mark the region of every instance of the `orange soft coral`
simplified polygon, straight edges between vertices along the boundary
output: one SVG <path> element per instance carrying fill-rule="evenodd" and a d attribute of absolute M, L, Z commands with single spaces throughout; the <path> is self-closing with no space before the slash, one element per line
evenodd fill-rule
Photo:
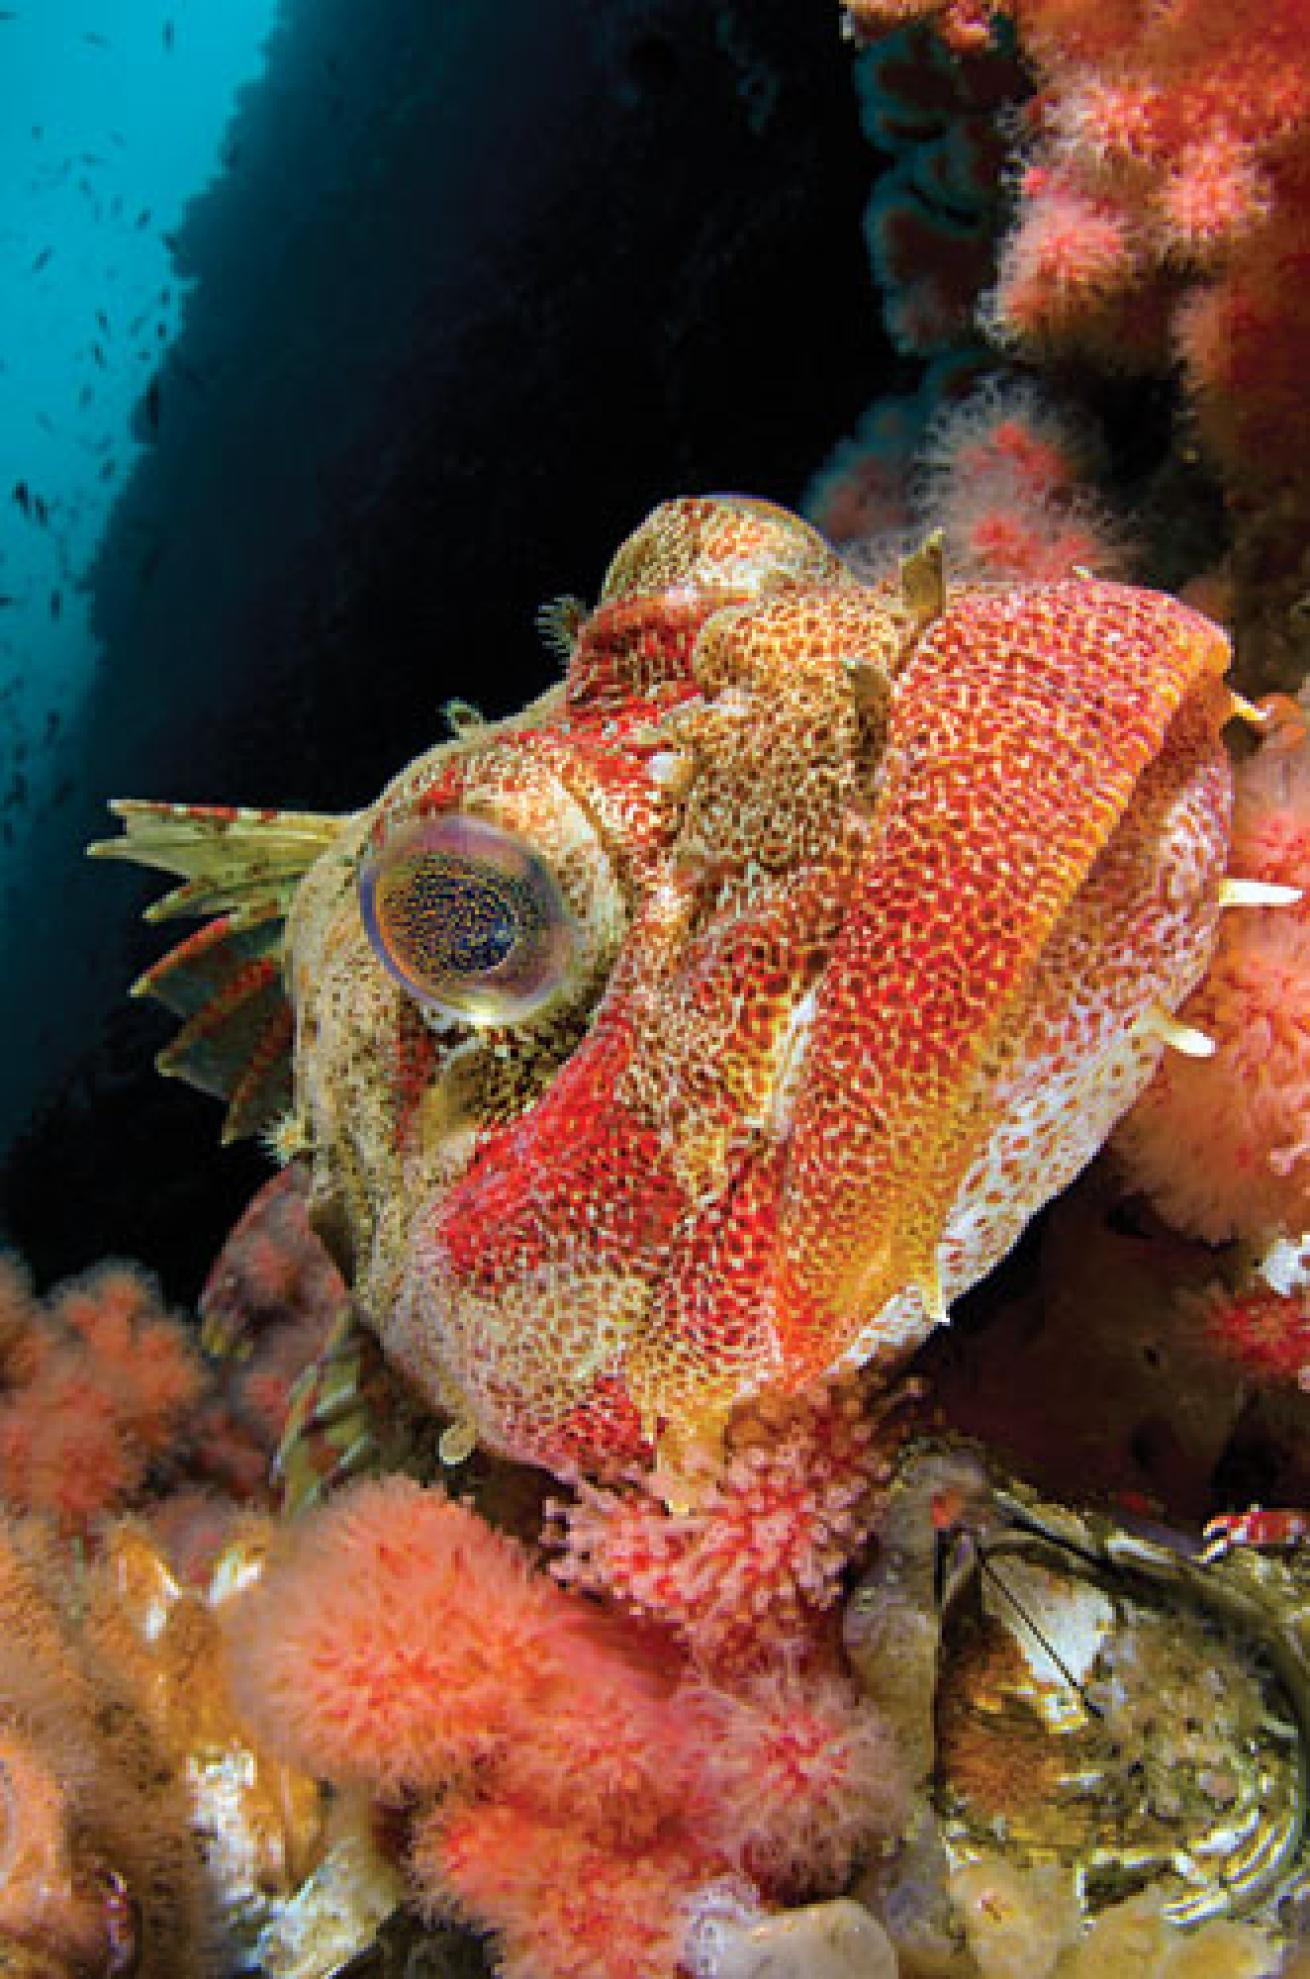
<path fill-rule="evenodd" d="M 1310 1228 L 1310 747 L 1286 748 L 1274 741 L 1236 771 L 1231 869 L 1233 874 L 1304 889 L 1299 904 L 1235 909 L 1226 914 L 1207 976 L 1179 1013 L 1183 1022 L 1214 1038 L 1214 1057 L 1198 1059 L 1168 1053 L 1151 1085 L 1118 1128 L 1113 1144 L 1130 1183 L 1147 1194 L 1161 1214 L 1180 1230 L 1214 1241 Z"/>
<path fill-rule="evenodd" d="M 525 1553 L 465 1508 L 401 1478 L 390 1478 L 348 1494 L 291 1528 L 281 1561 L 245 1603 L 240 1619 L 237 1687 L 253 1723 L 275 1735 L 284 1748 L 333 1781 L 367 1782 L 384 1794 L 441 1786 L 470 1775 L 520 1729 L 517 1717 L 543 1700 L 570 1652 L 573 1616 L 559 1592 L 532 1574 Z"/>
<path fill-rule="evenodd" d="M 203 1574 L 239 1505 L 268 1504 L 268 1482 L 292 1387 L 314 1356 L 344 1295 L 337 1273 L 304 1223 L 303 1186 L 280 1177 L 270 1192 L 262 1191 L 236 1232 L 236 1265 L 248 1264 L 254 1239 L 265 1240 L 261 1292 L 237 1269 L 225 1248 L 210 1289 L 218 1288 L 211 1319 L 219 1364 L 206 1363 L 184 1315 L 166 1313 L 151 1276 L 132 1263 L 105 1263 L 38 1298 L 17 1258 L 0 1254 L 0 1499 L 11 1509 L 48 1515 L 67 1534 L 85 1535 L 105 1515 L 149 1508 L 176 1542 L 186 1574 Z M 264 1211 L 272 1205 L 276 1227 L 270 1234 Z"/>
<path fill-rule="evenodd" d="M 155 1285 L 133 1266 L 110 1264 L 58 1288 L 44 1304 L 35 1299 L 25 1275 L 13 1259 L 0 1260 L 0 1494 L 13 1508 L 47 1513 L 69 1531 L 83 1531 L 98 1514 L 133 1502 L 142 1490 L 150 1465 L 172 1447 L 204 1387 L 204 1373 L 181 1325 L 163 1312 Z"/>

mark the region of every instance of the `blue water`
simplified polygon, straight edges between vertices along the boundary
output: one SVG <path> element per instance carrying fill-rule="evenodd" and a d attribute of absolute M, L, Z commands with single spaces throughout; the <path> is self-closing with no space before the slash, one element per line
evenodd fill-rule
<path fill-rule="evenodd" d="M 0 971 L 11 969 L 13 882 L 31 853 L 32 834 L 67 772 L 60 746 L 98 660 L 79 583 L 141 443 L 131 432 L 134 407 L 149 429 L 148 393 L 180 319 L 186 289 L 171 268 L 167 237 L 187 201 L 222 167 L 223 135 L 237 88 L 256 73 L 277 0 L 100 0 L 21 0 L 0 12 L 0 516 Z"/>

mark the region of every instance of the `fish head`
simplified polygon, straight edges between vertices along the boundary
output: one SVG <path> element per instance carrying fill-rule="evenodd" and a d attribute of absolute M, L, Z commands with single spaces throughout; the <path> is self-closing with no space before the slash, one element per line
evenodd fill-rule
<path fill-rule="evenodd" d="M 665 503 L 620 547 L 594 609 L 559 608 L 551 622 L 568 647 L 567 677 L 518 717 L 470 723 L 405 769 L 374 804 L 321 837 L 287 901 L 280 967 L 290 1015 L 292 1079 L 281 1144 L 311 1161 L 313 1210 L 389 1360 L 454 1428 L 453 1439 L 556 1470 L 602 1471 L 656 1457 L 674 1472 L 714 1446 L 733 1407 L 768 1388 L 794 1391 L 856 1365 L 891 1373 L 1093 1154 L 1152 1074 L 1163 1046 L 1153 1013 L 1175 1010 L 1202 975 L 1215 937 L 1228 833 L 1226 640 L 1208 620 L 1162 594 L 1080 578 L 1054 585 L 950 588 L 933 542 L 884 583 L 863 583 L 804 522 L 764 502 L 711 496 Z"/>

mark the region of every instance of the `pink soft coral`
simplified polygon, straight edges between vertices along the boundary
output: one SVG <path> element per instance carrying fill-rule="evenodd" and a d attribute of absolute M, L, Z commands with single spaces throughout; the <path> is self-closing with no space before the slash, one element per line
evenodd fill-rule
<path fill-rule="evenodd" d="M 1310 1295 L 1304 1287 L 1284 1294 L 1260 1279 L 1235 1289 L 1218 1283 L 1188 1300 L 1187 1307 L 1203 1335 L 1219 1355 L 1258 1386 L 1310 1388 Z"/>
<path fill-rule="evenodd" d="M 796 1672 L 777 1668 L 730 1691 L 699 1683 L 681 1693 L 689 1729 L 707 1756 L 710 1786 L 703 1829 L 728 1858 L 774 1898 L 793 1899 L 838 1892 L 846 1885 L 872 1833 L 897 1833 L 908 1808 L 902 1767 L 885 1722 L 845 1679 L 835 1675 L 801 1678 Z"/>
<path fill-rule="evenodd" d="M 793 1673 L 776 1672 L 732 1694 L 693 1680 L 677 1693 L 676 1736 L 666 1735 L 664 1767 L 684 1774 L 684 1822 L 666 1821 L 638 1847 L 579 1821 L 560 1803 L 548 1815 L 529 1798 L 444 1803 L 419 1817 L 411 1841 L 410 1866 L 428 1914 L 494 1922 L 505 1979 L 654 1979 L 674 1971 L 697 1892 L 742 1871 L 774 1901 L 828 1894 L 843 1887 L 873 1838 L 896 1832 L 907 1804 L 901 1769 L 884 1722 L 850 1684 L 834 1676 L 807 1683 Z M 574 1773 L 588 1764 L 581 1750 L 573 1753 Z"/>
<path fill-rule="evenodd" d="M 836 1601 L 842 1572 L 868 1529 L 880 1487 L 888 1475 L 888 1445 L 854 1385 L 825 1388 L 797 1398 L 765 1397 L 738 1415 L 729 1429 L 726 1462 L 689 1508 L 672 1513 L 651 1477 L 636 1476 L 618 1490 L 579 1483 L 576 1501 L 556 1506 L 552 1537 L 562 1550 L 551 1571 L 567 1585 L 604 1594 L 631 1613 L 671 1627 L 704 1666 L 719 1672 L 755 1669 L 784 1651 L 803 1655 L 815 1639 L 817 1623 Z"/>
<path fill-rule="evenodd" d="M 1126 543 L 1094 491 L 1098 462 L 1091 438 L 1024 379 L 986 385 L 937 417 L 929 433 L 919 507 L 925 524 L 943 529 L 949 570 L 956 580 L 1052 582 L 1083 568 L 1102 576 L 1123 575 L 1128 562 Z"/>
<path fill-rule="evenodd" d="M 619 1851 L 522 1806 L 473 1801 L 426 1811 L 415 1824 L 409 1864 L 427 1916 L 455 1918 L 495 1930 L 501 1979 L 672 1979 L 686 1927 L 684 1918 L 705 1871 L 703 1864 L 683 1845 L 662 1841 L 637 1851 Z"/>

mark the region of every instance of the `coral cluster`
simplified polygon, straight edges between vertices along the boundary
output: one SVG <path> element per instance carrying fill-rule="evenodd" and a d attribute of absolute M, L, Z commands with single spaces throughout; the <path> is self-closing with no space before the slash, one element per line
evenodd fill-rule
<path fill-rule="evenodd" d="M 803 510 L 835 543 L 861 546 L 867 565 L 885 570 L 915 530 L 923 534 L 925 501 L 914 468 L 930 427 L 996 369 L 995 357 L 983 347 L 976 318 L 980 296 L 994 276 L 997 238 L 1007 210 L 1001 168 L 1007 146 L 1002 126 L 1006 107 L 1026 94 L 1026 80 L 1012 53 L 998 42 L 955 59 L 927 28 L 917 23 L 862 47 L 854 71 L 862 130 L 882 159 L 865 214 L 864 233 L 886 332 L 894 347 L 924 365 L 915 389 L 882 393 L 865 409 L 851 435 L 838 443 L 806 489 Z M 967 565 L 972 574 L 989 574 L 980 560 Z"/>
<path fill-rule="evenodd" d="M 23 1269 L 14 1259 L 0 1256 L 0 1493 L 11 1508 L 48 1514 L 67 1532 L 84 1532 L 97 1515 L 136 1503 L 144 1490 L 152 1463 L 173 1452 L 206 1384 L 199 1356 L 180 1322 L 163 1311 L 156 1288 L 145 1275 L 128 1265 L 108 1265 L 62 1286 L 44 1303 L 36 1299 Z"/>
<path fill-rule="evenodd" d="M 879 1714 L 838 1674 L 803 1682 L 782 1665 L 733 1689 L 709 1685 L 669 1648 L 551 1585 L 518 1544 L 439 1492 L 395 1478 L 351 1488 L 286 1532 L 269 1573 L 235 1608 L 231 1628 L 239 1695 L 256 1730 L 324 1778 L 367 1788 L 405 1810 L 406 1852 L 417 1899 L 432 1916 L 460 1915 L 497 1934 L 502 1971 L 519 1979 L 575 1979 L 602 1970 L 613 1979 L 642 1979 L 675 1966 L 695 1892 L 732 1871 L 772 1898 L 841 1887 L 859 1856 L 895 1830 L 903 1806 L 899 1761 Z"/>
<path fill-rule="evenodd" d="M 107 1263 L 38 1297 L 21 1262 L 0 1254 L 0 1495 L 9 1509 L 47 1515 L 65 1535 L 87 1536 L 106 1516 L 147 1508 L 179 1560 L 202 1573 L 222 1542 L 237 1506 L 270 1502 L 269 1472 L 296 1381 L 319 1352 L 347 1296 L 340 1279 L 305 1222 L 303 1178 L 287 1171 L 261 1191 L 219 1256 L 203 1302 L 205 1354 L 184 1315 L 167 1313 L 150 1276 L 130 1263 Z"/>
<path fill-rule="evenodd" d="M 1188 417 L 1178 450 L 1184 466 L 1198 443 L 1223 488 L 1230 537 L 1228 569 L 1248 680 L 1261 686 L 1295 684 L 1307 666 L 1304 625 L 1295 608 L 1310 579 L 1306 547 L 1310 500 L 1301 435 L 1310 332 L 1304 272 L 1310 250 L 1310 82 L 1303 56 L 1305 22 L 1300 0 L 1234 5 L 1225 0 L 1120 0 L 1092 12 L 1063 0 L 851 0 L 846 13 L 877 51 L 933 26 L 966 66 L 990 45 L 1000 23 L 1011 29 L 1036 90 L 1010 128 L 1016 214 L 999 245 L 995 283 L 979 307 L 978 321 L 998 349 L 1025 362 L 1110 372 L 1179 373 Z"/>
<path fill-rule="evenodd" d="M 1180 357 L 1205 438 L 1226 462 L 1263 475 L 1301 468 L 1295 441 L 1310 332 L 1302 286 L 1291 277 L 1310 246 L 1310 85 L 1303 59 L 1304 18 L 1297 0 L 1241 5 L 1185 0 L 1150 6 L 1128 0 L 1089 11 L 1056 0 L 853 0 L 847 11 L 863 32 L 876 35 L 912 19 L 937 19 L 959 48 L 978 48 L 999 16 L 1011 19 L 1039 92 L 1025 119 L 1035 135 L 1020 184 L 1018 220 L 1003 249 L 991 314 L 997 331 L 1039 351 L 1076 349 L 1118 366 L 1136 360 L 1158 367 Z"/>
<path fill-rule="evenodd" d="M 1011 25 L 998 14 L 964 49 L 950 50 L 923 20 L 879 33 L 856 55 L 855 80 L 863 130 L 889 161 L 876 177 L 864 224 L 886 329 L 897 348 L 925 363 L 917 388 L 875 398 L 849 437 L 838 444 L 806 490 L 805 513 L 853 554 L 859 567 L 881 575 L 916 534 L 940 527 L 951 568 L 962 577 L 1044 582 L 1083 567 L 1108 576 L 1125 574 L 1131 562 L 1126 532 L 1112 523 L 1102 489 L 1105 465 L 1090 415 L 1018 371 L 983 341 L 984 297 L 995 283 L 999 245 L 1014 206 L 1005 162 L 1031 86 L 1017 57 Z M 890 24 L 906 10 L 888 8 L 876 20 Z M 874 9 L 859 17 L 865 32 L 873 33 Z"/>
<path fill-rule="evenodd" d="M 1310 251 L 1310 80 L 1304 63 L 1304 13 L 1297 0 L 1247 5 L 1178 0 L 1164 6 L 1118 5 L 1099 10 L 1094 23 L 1062 4 L 1017 0 L 1015 18 L 1038 77 L 1040 137 L 1023 179 L 1019 222 L 1003 251 L 993 310 L 1000 330 L 1038 348 L 1078 347 L 1111 362 L 1180 360 L 1202 436 L 1224 465 L 1264 481 L 1303 470 L 1297 432 L 1310 339 L 1310 311 L 1294 271 Z"/>
<path fill-rule="evenodd" d="M 940 531 L 948 567 L 963 580 L 1001 582 L 1052 582 L 1083 570 L 1107 577 L 1128 575 L 1135 558 L 1126 530 L 1100 492 L 1103 461 L 1090 424 L 1065 411 L 1032 380 L 997 376 L 943 403 L 925 425 L 907 415 L 896 398 L 875 402 L 850 439 L 842 442 L 808 492 L 809 511 L 842 546 L 853 567 L 874 578 L 884 575 L 930 531 Z"/>
<path fill-rule="evenodd" d="M 942 529 L 949 565 L 963 577 L 1032 583 L 1053 582 L 1082 569 L 1106 577 L 1127 575 L 1131 559 L 1123 531 L 1112 522 L 1107 506 L 1094 491 L 1102 466 L 1091 434 L 1063 413 L 1029 381 L 987 385 L 936 418 L 929 429 L 921 459 L 917 505 L 924 524 Z"/>

